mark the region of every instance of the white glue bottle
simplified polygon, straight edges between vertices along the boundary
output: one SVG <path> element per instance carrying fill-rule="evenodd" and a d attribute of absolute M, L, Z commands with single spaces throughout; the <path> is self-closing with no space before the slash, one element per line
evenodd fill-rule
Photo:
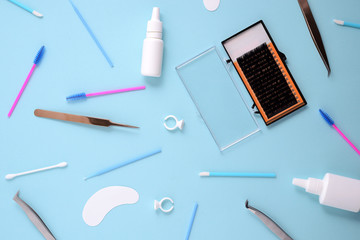
<path fill-rule="evenodd" d="M 146 37 L 143 43 L 142 61 L 141 68 L 141 74 L 145 76 L 156 77 L 160 77 L 162 68 L 163 49 L 162 30 L 162 23 L 160 20 L 160 9 L 157 7 L 153 7 L 152 17 L 150 21 L 148 21 L 147 28 L 147 32 Z"/>
<path fill-rule="evenodd" d="M 297 186 L 304 188 L 308 192 L 314 194 L 319 195 L 319 201 L 321 204 L 337 208 L 354 212 L 359 212 L 360 208 L 360 180 L 345 177 L 329 173 L 327 173 L 323 179 L 308 178 L 307 180 L 303 179 L 294 178 L 292 183 Z"/>

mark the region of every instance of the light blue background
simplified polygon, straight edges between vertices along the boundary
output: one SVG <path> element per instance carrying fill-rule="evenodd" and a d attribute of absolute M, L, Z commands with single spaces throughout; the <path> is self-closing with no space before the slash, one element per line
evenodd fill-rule
<path fill-rule="evenodd" d="M 0 99 L 0 185 L 0 239 L 43 239 L 12 198 L 19 189 L 21 197 L 35 209 L 58 239 L 184 239 L 195 200 L 199 206 L 190 239 L 277 239 L 256 217 L 244 208 L 245 199 L 277 221 L 294 239 L 304 240 L 315 239 L 358 239 L 360 234 L 360 215 L 319 205 L 317 198 L 291 185 L 292 177 L 321 177 L 328 172 L 360 179 L 360 158 L 340 136 L 323 121 L 318 112 L 321 107 L 334 118 L 339 127 L 360 148 L 359 77 L 360 30 L 337 26 L 332 22 L 333 18 L 355 22 L 359 22 L 360 1 L 311 0 L 310 5 L 322 35 L 332 70 L 330 78 L 311 38 L 296 0 L 223 0 L 217 12 L 208 12 L 200 0 L 173 1 L 163 0 L 154 1 L 76 0 L 75 3 L 107 51 L 115 66 L 110 68 L 70 5 L 69 1 L 21 0 L 45 16 L 41 20 L 7 1 L 1 0 L 0 5 Z M 261 19 L 264 21 L 278 48 L 287 55 L 289 68 L 308 102 L 306 107 L 268 127 L 257 117 L 263 131 L 221 154 L 175 71 L 176 66 L 214 45 L 221 47 L 219 42 Z M 82 219 L 82 209 L 88 198 L 100 189 L 112 185 L 130 186 L 139 192 L 141 200 L 135 205 L 121 206 L 110 212 L 98 227 L 88 227 Z M 140 73 L 142 43 L 153 6 L 160 7 L 164 30 L 164 60 L 162 77 L 158 79 L 144 78 Z M 140 130 L 86 126 L 34 117 L 33 112 L 36 108 L 107 118 L 117 122 L 140 125 Z M 83 177 L 97 169 L 125 160 L 159 146 L 163 148 L 162 153 L 97 178 L 84 182 Z M 65 96 L 82 91 L 91 92 L 134 86 L 146 84 L 145 91 L 93 98 L 83 102 L 70 104 L 65 101 Z M 218 171 L 244 171 L 277 172 L 277 179 L 198 178 L 199 171 Z M 7 114 L 30 69 L 34 56 L 42 44 L 46 46 L 45 54 L 29 83 L 10 120 Z M 7 174 L 48 166 L 63 161 L 68 161 L 69 167 L 6 181 L 3 177 Z M 162 119 L 170 113 L 186 120 L 184 132 L 167 132 L 162 125 Z M 153 200 L 171 196 L 175 202 L 175 208 L 171 215 L 153 211 Z"/>

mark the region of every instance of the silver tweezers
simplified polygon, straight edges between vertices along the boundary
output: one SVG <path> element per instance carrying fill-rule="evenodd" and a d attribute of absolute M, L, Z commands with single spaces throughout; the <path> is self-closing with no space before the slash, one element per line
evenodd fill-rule
<path fill-rule="evenodd" d="M 265 214 L 259 210 L 253 207 L 248 204 L 248 200 L 246 200 L 245 205 L 246 208 L 248 209 L 258 217 L 268 228 L 282 240 L 293 240 L 286 232 L 269 217 Z"/>
<path fill-rule="evenodd" d="M 26 214 L 30 220 L 41 233 L 44 237 L 47 240 L 56 240 L 48 228 L 36 212 L 25 202 L 19 197 L 19 190 L 14 197 L 13 199 L 23 210 Z"/>

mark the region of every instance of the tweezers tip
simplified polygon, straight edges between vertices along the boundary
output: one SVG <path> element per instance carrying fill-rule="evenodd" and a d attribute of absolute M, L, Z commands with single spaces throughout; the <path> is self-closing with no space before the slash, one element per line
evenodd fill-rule
<path fill-rule="evenodd" d="M 139 128 L 141 127 L 129 125 L 124 126 L 130 128 Z"/>
<path fill-rule="evenodd" d="M 248 200 L 246 200 L 245 205 L 246 208 L 250 208 L 248 206 Z"/>
<path fill-rule="evenodd" d="M 18 190 L 14 196 L 13 199 L 14 200 L 17 198 L 19 198 L 19 194 L 20 190 Z"/>

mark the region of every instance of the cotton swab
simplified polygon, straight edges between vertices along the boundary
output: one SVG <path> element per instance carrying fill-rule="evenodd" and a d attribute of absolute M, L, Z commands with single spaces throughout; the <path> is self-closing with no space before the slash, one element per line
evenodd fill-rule
<path fill-rule="evenodd" d="M 243 172 L 200 172 L 199 176 L 204 177 L 244 177 L 263 178 L 275 178 L 277 174 L 273 173 L 261 173 Z"/>
<path fill-rule="evenodd" d="M 35 16 L 39 17 L 40 18 L 44 17 L 43 16 L 42 14 L 36 11 L 25 5 L 14 0 L 7 0 L 9 1 L 20 7 L 25 10 L 31 13 Z"/>
<path fill-rule="evenodd" d="M 111 67 L 113 67 L 114 66 L 111 60 L 96 37 L 87 23 L 77 8 L 71 0 L 69 0 L 74 10 L 83 24 L 92 38 L 103 55 L 106 59 L 110 66 Z"/>
<path fill-rule="evenodd" d="M 161 148 L 160 148 L 152 151 L 138 156 L 126 161 L 111 166 L 96 172 L 83 179 L 86 180 L 87 180 L 94 177 L 107 173 L 116 169 L 119 168 L 123 167 L 127 165 L 135 162 L 140 160 L 151 156 L 161 152 Z"/>
<path fill-rule="evenodd" d="M 133 91 L 142 90 L 146 88 L 145 86 L 141 86 L 137 87 L 128 88 L 113 90 L 100 92 L 94 93 L 89 93 L 87 94 L 83 92 L 84 93 L 75 94 L 70 96 L 65 99 L 68 100 L 78 100 L 85 99 L 89 97 L 99 96 L 104 95 L 118 93 Z"/>
<path fill-rule="evenodd" d="M 190 235 L 194 221 L 198 207 L 198 203 L 195 203 L 194 207 L 190 221 L 187 232 L 185 239 L 188 240 L 189 240 Z"/>
<path fill-rule="evenodd" d="M 11 117 L 12 114 L 23 92 L 24 91 L 35 68 L 40 61 L 43 55 L 45 47 L 43 45 L 38 52 L 33 62 L 34 63 L 23 85 L 10 110 L 8 114 L 8 117 Z"/>
<path fill-rule="evenodd" d="M 67 162 L 62 162 L 56 165 L 51 166 L 38 169 L 33 170 L 20 173 L 14 174 L 7 174 L 5 177 L 5 179 L 10 180 L 16 177 L 20 176 L 34 173 L 42 171 L 49 170 L 55 168 L 60 168 L 65 167 L 67 166 Z"/>

